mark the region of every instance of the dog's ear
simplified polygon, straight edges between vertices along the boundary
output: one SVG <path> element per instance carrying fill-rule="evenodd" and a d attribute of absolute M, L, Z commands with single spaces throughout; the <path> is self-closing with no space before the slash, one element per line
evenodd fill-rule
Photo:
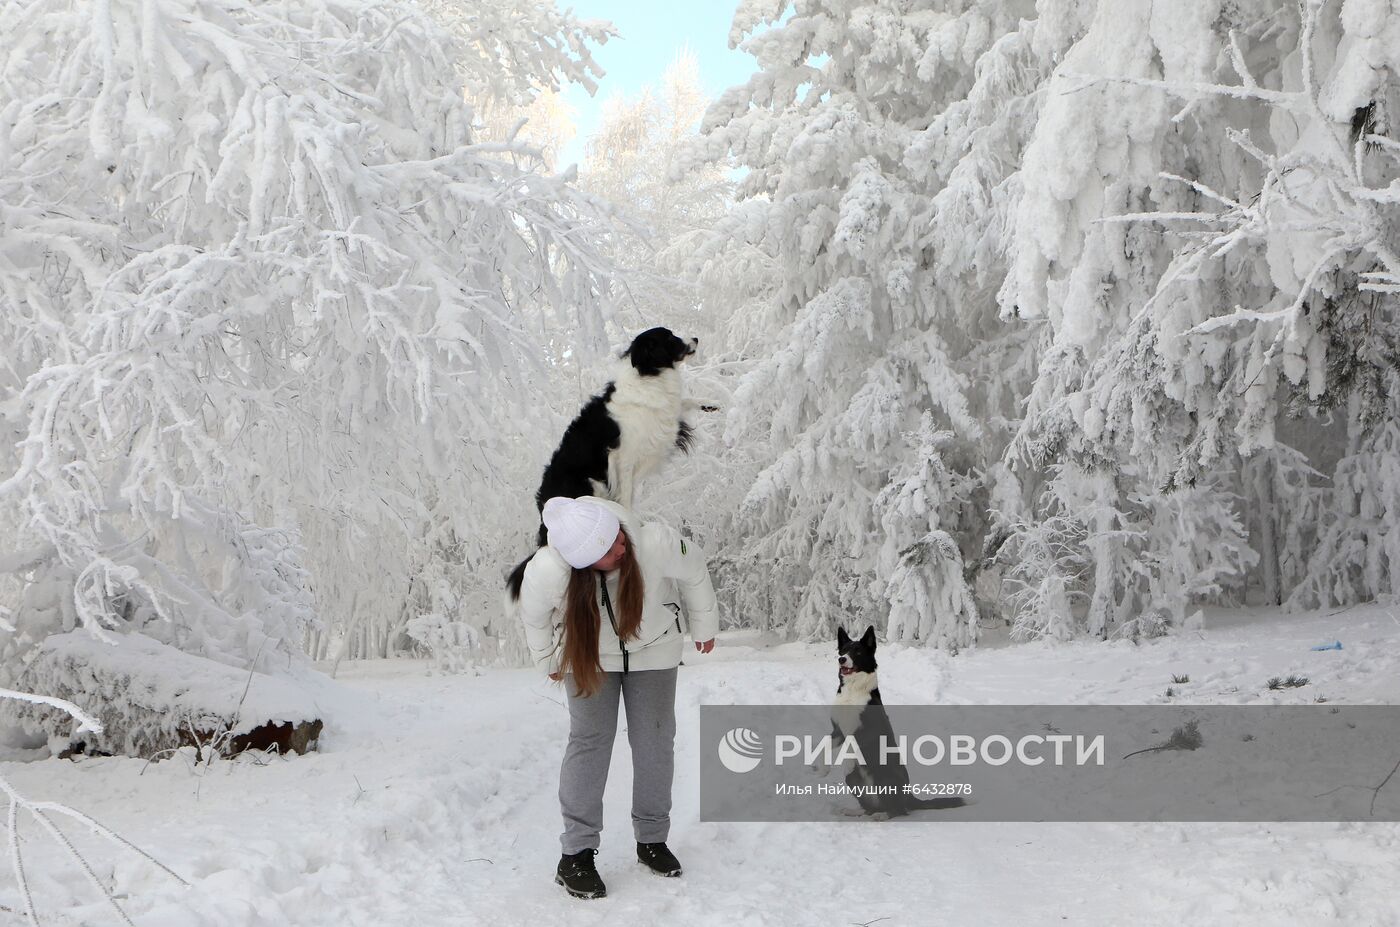
<path fill-rule="evenodd" d="M 844 648 L 850 643 L 850 639 L 842 626 L 838 626 L 837 642 L 839 648 Z"/>
<path fill-rule="evenodd" d="M 876 635 L 875 628 L 871 624 L 863 634 L 860 642 L 865 647 L 869 649 L 874 649 L 876 645 Z"/>

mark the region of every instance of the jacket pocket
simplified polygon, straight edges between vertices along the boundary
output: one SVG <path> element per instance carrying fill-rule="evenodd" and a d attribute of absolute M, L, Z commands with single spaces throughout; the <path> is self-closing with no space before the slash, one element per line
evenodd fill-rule
<path fill-rule="evenodd" d="M 655 643 L 669 634 L 676 629 L 671 622 L 667 622 L 659 633 L 655 633 L 653 628 L 654 635 L 642 643 L 635 645 L 637 649 L 645 648 Z"/>
<path fill-rule="evenodd" d="M 632 649 L 639 649 L 651 646 L 678 629 L 675 616 L 671 610 L 664 605 L 658 605 L 654 609 L 644 612 L 642 624 L 639 630 L 638 642 L 629 644 Z"/>

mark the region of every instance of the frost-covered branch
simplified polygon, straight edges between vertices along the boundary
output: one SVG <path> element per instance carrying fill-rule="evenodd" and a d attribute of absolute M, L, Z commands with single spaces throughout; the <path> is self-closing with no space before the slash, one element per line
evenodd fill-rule
<path fill-rule="evenodd" d="M 31 924 L 41 924 L 24 867 L 19 826 L 21 812 L 26 812 L 45 834 L 58 843 L 72 863 L 105 899 L 123 923 L 130 925 L 132 921 L 117 901 L 113 893 L 96 874 L 87 860 L 49 817 L 49 813 L 63 815 L 76 821 L 94 834 L 145 859 L 187 888 L 190 884 L 175 872 L 111 830 L 78 811 L 59 803 L 26 799 L 4 778 L 0 776 L 0 791 L 8 801 L 6 820 L 8 857 Z M 0 697 L 48 705 L 62 710 L 78 723 L 80 730 L 101 732 L 101 725 L 75 705 L 67 701 L 28 693 L 0 690 Z"/>
<path fill-rule="evenodd" d="M 5 689 L 0 689 L 0 698 L 5 698 L 53 707 L 65 712 L 79 724 L 78 730 L 96 733 L 101 733 L 102 729 L 101 723 L 68 700 Z"/>
<path fill-rule="evenodd" d="M 614 268 L 598 243 L 612 223 L 609 207 L 544 168 L 527 144 L 476 139 L 458 67 L 507 95 L 594 72 L 586 45 L 606 32 L 535 1 L 483 7 L 462 43 L 416 8 L 394 0 L 184 0 L 155 4 L 118 0 L 81 10 L 59 0 L 2 0 L 0 21 L 0 334 L 7 345 L 0 418 L 17 440 L 0 446 L 0 517 L 34 558 L 5 559 L 27 589 L 65 588 L 61 609 L 16 611 L 23 628 L 3 645 L 10 649 L 76 623 L 101 632 L 135 629 L 245 667 L 265 636 L 281 642 L 262 657 L 285 665 L 319 629 L 315 614 L 395 614 L 407 583 L 407 550 L 451 551 L 459 582 L 481 591 L 498 584 L 491 558 L 513 556 L 496 542 L 517 513 L 481 473 L 519 473 L 532 384 L 555 377 L 548 330 L 571 328 L 575 357 L 604 350 Z M 362 562 L 380 564 L 386 579 L 363 591 Z M 499 532 L 466 529 L 466 518 L 496 522 Z"/>

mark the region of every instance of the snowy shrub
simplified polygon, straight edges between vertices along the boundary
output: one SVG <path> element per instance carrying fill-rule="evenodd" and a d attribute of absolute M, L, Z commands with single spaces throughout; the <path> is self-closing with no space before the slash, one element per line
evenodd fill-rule
<path fill-rule="evenodd" d="M 1213 485 L 1166 493 L 1121 493 L 1113 474 L 1057 467 L 1038 505 L 1037 519 L 1013 523 L 997 558 L 1007 565 L 1006 597 L 1012 616 L 1012 638 L 1065 640 L 1082 632 L 1101 637 L 1153 637 L 1184 625 L 1193 604 L 1220 601 L 1239 589 L 1258 555 L 1248 546 L 1236 496 Z"/>
<path fill-rule="evenodd" d="M 437 670 L 448 673 L 461 673 L 473 670 L 480 656 L 481 644 L 478 630 L 460 618 L 464 611 L 460 598 L 445 570 L 440 570 L 432 580 L 419 583 L 425 590 L 422 605 L 425 611 L 407 620 L 404 631 L 433 662 Z M 419 596 L 408 600 L 414 604 L 419 603 Z"/>
<path fill-rule="evenodd" d="M 1141 550 L 1134 552 L 1142 579 L 1132 617 L 1118 630 L 1130 637 L 1155 636 L 1173 627 L 1182 627 L 1192 607 L 1204 602 L 1243 604 L 1238 600 L 1230 602 L 1230 594 L 1241 588 L 1246 574 L 1259 557 L 1249 546 L 1242 519 L 1238 512 L 1238 497 L 1215 486 L 1203 483 L 1191 488 L 1168 493 L 1140 494 L 1133 500 L 1142 517 Z"/>
<path fill-rule="evenodd" d="M 918 438 L 923 445 L 912 459 L 913 472 L 905 475 L 896 474 L 877 500 L 884 542 L 880 552 L 882 571 L 889 577 L 886 594 L 890 607 L 886 629 L 886 640 L 918 641 L 955 652 L 974 643 L 979 613 L 965 579 L 963 558 L 954 537 L 937 527 L 939 514 L 956 495 L 957 482 L 942 462 L 938 450 L 952 439 L 950 434 L 934 431 L 932 415 L 925 412 Z"/>
<path fill-rule="evenodd" d="M 1387 387 L 1391 408 L 1386 416 L 1367 428 L 1358 416 L 1351 416 L 1353 434 L 1349 436 L 1347 454 L 1336 464 L 1330 494 L 1330 503 L 1321 519 L 1315 550 L 1306 571 L 1289 596 L 1289 605 L 1307 608 L 1352 604 L 1400 589 L 1400 377 L 1390 377 Z"/>
<path fill-rule="evenodd" d="M 1006 565 L 1003 598 L 1011 623 L 1011 635 L 1015 640 L 1044 639 L 1062 641 L 1072 639 L 1080 630 L 1076 615 L 1074 597 L 1082 597 L 1083 578 L 1087 565 L 1082 552 L 1083 524 L 1060 508 L 1047 508 L 1036 522 L 1015 522 L 1009 526 L 1009 538 L 997 553 Z"/>
<path fill-rule="evenodd" d="M 236 752 L 237 740 L 270 723 L 312 728 L 311 748 L 322 721 L 314 688 L 283 675 L 236 669 L 171 647 L 139 633 L 126 633 L 109 643 L 80 630 L 47 638 L 34 649 L 18 681 L 28 691 L 39 691 L 88 707 L 85 718 L 75 720 L 40 703 L 25 701 L 6 706 L 8 716 L 27 728 L 46 734 L 55 754 L 79 743 L 85 752 L 150 757 L 162 756 L 182 745 L 213 746 L 220 753 Z M 89 717 L 97 720 L 96 727 L 86 722 Z"/>
<path fill-rule="evenodd" d="M 436 669 L 446 673 L 460 673 L 472 671 L 476 665 L 476 657 L 480 644 L 478 631 L 469 624 L 438 613 L 431 613 L 410 619 L 405 628 L 406 633 L 430 656 Z"/>

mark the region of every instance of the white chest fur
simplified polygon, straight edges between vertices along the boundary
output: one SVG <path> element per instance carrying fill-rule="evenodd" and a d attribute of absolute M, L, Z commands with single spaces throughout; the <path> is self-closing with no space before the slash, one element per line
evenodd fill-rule
<path fill-rule="evenodd" d="M 672 367 L 652 376 L 641 376 L 631 366 L 624 366 L 614 380 L 614 391 L 609 400 L 609 412 L 619 427 L 621 440 L 609 459 L 609 481 L 619 502 L 630 507 L 636 483 L 660 467 L 675 443 L 683 406 L 680 372 Z"/>
<path fill-rule="evenodd" d="M 659 430 L 655 427 L 665 422 L 667 434 L 662 436 L 663 441 L 673 441 L 675 426 L 681 415 L 682 407 L 681 375 L 674 367 L 666 369 L 652 376 L 640 376 L 633 367 L 627 366 L 622 368 L 614 380 L 614 390 L 609 403 L 611 412 L 622 428 L 624 442 L 629 438 L 628 431 L 634 431 L 633 439 L 647 437 L 644 432 Z"/>
<path fill-rule="evenodd" d="M 857 672 L 844 677 L 841 687 L 834 700 L 833 707 L 843 709 L 858 709 L 870 703 L 871 693 L 878 687 L 876 673 L 863 673 Z M 860 711 L 833 711 L 832 717 L 834 722 L 844 735 L 850 736 L 859 722 Z"/>

